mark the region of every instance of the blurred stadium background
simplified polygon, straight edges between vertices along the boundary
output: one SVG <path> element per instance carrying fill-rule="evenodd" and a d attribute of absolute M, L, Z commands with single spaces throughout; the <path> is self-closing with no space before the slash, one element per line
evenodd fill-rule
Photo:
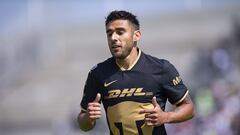
<path fill-rule="evenodd" d="M 85 0 L 0 0 L 0 116 L 0 135 L 104 135 L 108 133 L 105 116 L 100 119 L 95 129 L 86 133 L 79 130 L 76 121 L 76 117 L 80 110 L 79 104 L 82 96 L 82 91 L 89 69 L 99 62 L 104 60 L 110 56 L 105 35 L 104 17 L 112 10 L 121 9 L 130 11 L 137 15 L 141 25 L 142 39 L 138 45 L 145 52 L 161 58 L 168 59 L 176 66 L 190 90 L 197 110 L 196 118 L 180 124 L 171 124 L 167 125 L 169 135 L 239 135 L 240 125 L 240 86 L 239 82 L 240 78 L 240 0 L 175 0 L 167 1 L 161 0 L 143 1 L 135 0 L 130 1 L 124 0 L 113 1 L 107 0 L 100 1 L 96 0 L 89 1 Z M 169 104 L 168 109 L 173 108 Z"/>

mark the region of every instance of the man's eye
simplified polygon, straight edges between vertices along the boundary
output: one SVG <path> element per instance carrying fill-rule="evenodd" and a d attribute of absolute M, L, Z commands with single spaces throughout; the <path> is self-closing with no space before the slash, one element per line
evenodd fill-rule
<path fill-rule="evenodd" d="M 107 37 L 108 35 L 109 37 L 113 34 L 111 33 L 107 33 Z"/>
<path fill-rule="evenodd" d="M 117 34 L 120 35 L 124 34 L 124 31 L 117 31 Z"/>

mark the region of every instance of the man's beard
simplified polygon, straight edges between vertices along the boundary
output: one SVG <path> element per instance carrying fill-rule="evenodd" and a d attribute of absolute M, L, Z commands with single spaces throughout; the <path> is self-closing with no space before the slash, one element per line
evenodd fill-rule
<path fill-rule="evenodd" d="M 128 55 L 129 57 L 129 55 L 131 52 L 133 48 L 134 47 L 127 47 L 123 50 L 122 50 L 120 54 L 116 53 L 115 53 L 111 51 L 112 56 L 117 59 L 125 59 Z"/>

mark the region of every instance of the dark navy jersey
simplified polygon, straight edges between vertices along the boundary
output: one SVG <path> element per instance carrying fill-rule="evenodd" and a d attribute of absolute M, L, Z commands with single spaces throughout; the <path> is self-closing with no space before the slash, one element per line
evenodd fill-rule
<path fill-rule="evenodd" d="M 180 102 L 184 99 L 188 92 L 187 88 L 183 83 L 177 71 L 173 65 L 166 60 L 156 58 L 149 55 L 145 54 L 139 50 L 139 54 L 138 58 L 133 66 L 128 70 L 123 71 L 116 63 L 114 58 L 110 58 L 105 61 L 100 63 L 89 72 L 87 80 L 85 85 L 83 99 L 82 97 L 81 106 L 83 111 L 86 111 L 88 103 L 93 101 L 95 98 L 97 93 L 101 93 L 101 100 L 104 106 L 108 123 L 110 134 L 117 135 L 151 135 L 166 135 L 164 125 L 158 127 L 154 127 L 145 125 L 144 120 L 144 114 L 139 114 L 139 111 L 143 109 L 153 109 L 152 100 L 153 96 L 156 96 L 158 103 L 164 111 L 167 99 L 171 104 L 176 104 Z"/>

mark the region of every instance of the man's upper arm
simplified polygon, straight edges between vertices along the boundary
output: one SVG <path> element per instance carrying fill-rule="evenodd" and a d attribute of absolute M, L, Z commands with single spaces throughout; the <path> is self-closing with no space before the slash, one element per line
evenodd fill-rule
<path fill-rule="evenodd" d="M 178 106 L 179 106 L 183 104 L 189 104 L 193 105 L 193 103 L 190 96 L 189 95 L 188 93 L 185 98 L 180 102 L 177 104 L 175 105 Z"/>
<path fill-rule="evenodd" d="M 178 72 L 174 66 L 170 63 L 168 62 L 166 65 L 164 75 L 164 80 L 162 86 L 163 84 L 164 92 L 165 96 L 167 97 L 170 103 L 175 105 L 180 103 L 181 102 L 185 99 L 189 92 L 187 88 L 184 84 Z"/>
<path fill-rule="evenodd" d="M 97 87 L 96 78 L 94 76 L 93 72 L 89 72 L 84 88 L 83 95 L 80 105 L 81 105 L 81 110 L 86 112 L 88 103 L 93 101 L 95 98 L 97 94 Z"/>

